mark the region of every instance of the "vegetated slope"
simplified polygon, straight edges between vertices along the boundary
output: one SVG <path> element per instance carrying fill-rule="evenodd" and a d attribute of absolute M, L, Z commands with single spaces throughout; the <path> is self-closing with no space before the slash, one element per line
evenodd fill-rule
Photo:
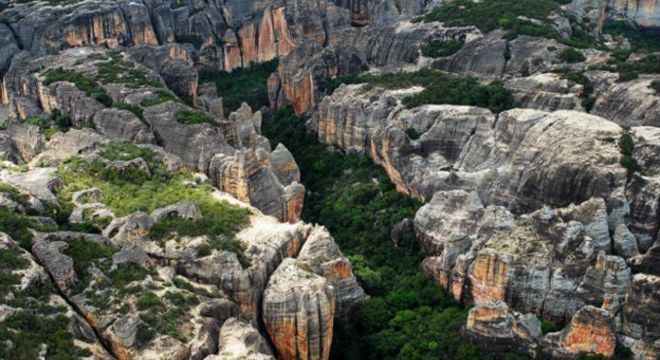
<path fill-rule="evenodd" d="M 337 243 L 352 261 L 357 279 L 372 298 L 359 306 L 345 324 L 340 322 L 336 324 L 332 355 L 332 359 L 489 359 L 493 357 L 478 354 L 475 348 L 460 333 L 460 328 L 466 323 L 467 311 L 459 306 L 447 293 L 430 279 L 425 278 L 419 269 L 422 257 L 411 226 L 403 227 L 397 245 L 392 241 L 390 232 L 401 220 L 413 218 L 421 203 L 397 192 L 382 169 L 365 156 L 348 156 L 340 152 L 329 151 L 306 131 L 303 120 L 294 117 L 290 109 L 277 111 L 272 120 L 264 123 L 263 132 L 274 144 L 281 142 L 292 152 L 301 170 L 302 181 L 309 190 L 302 217 L 305 221 L 325 225 L 333 235 Z M 519 357 L 514 354 L 500 354 L 501 358 L 513 359 Z"/>

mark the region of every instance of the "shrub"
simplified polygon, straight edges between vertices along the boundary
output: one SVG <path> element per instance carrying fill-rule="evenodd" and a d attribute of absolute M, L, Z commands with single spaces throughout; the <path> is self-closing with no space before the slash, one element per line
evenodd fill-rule
<path fill-rule="evenodd" d="M 67 247 L 63 253 L 71 257 L 74 261 L 74 268 L 77 278 L 77 283 L 72 293 L 76 294 L 80 293 L 87 288 L 91 279 L 91 274 L 88 273 L 88 269 L 92 264 L 101 259 L 110 258 L 118 249 L 109 245 L 105 245 L 93 242 L 75 238 L 71 238 L 67 239 Z"/>
<path fill-rule="evenodd" d="M 585 56 L 579 51 L 573 48 L 570 47 L 565 49 L 560 53 L 559 57 L 561 61 L 569 63 L 576 63 L 581 62 L 586 60 Z"/>
<path fill-rule="evenodd" d="M 457 52 L 462 48 L 464 44 L 464 40 L 456 40 L 440 41 L 436 40 L 429 43 L 429 44 L 422 48 L 422 55 L 429 57 L 444 57 L 452 55 Z"/>
<path fill-rule="evenodd" d="M 178 43 L 187 43 L 191 44 L 197 49 L 201 48 L 204 42 L 203 38 L 198 35 L 192 34 L 175 34 L 175 42 Z"/>
<path fill-rule="evenodd" d="M 157 105 L 169 101 L 178 101 L 179 99 L 168 91 L 162 89 L 158 89 L 155 93 L 156 96 L 152 98 L 148 98 L 141 101 L 140 105 L 145 108 Z"/>
<path fill-rule="evenodd" d="M 24 248 L 30 248 L 32 243 L 33 234 L 28 229 L 35 226 L 34 222 L 29 218 L 19 214 L 9 211 L 2 207 L 0 207 L 0 231 L 8 234 Z"/>
<path fill-rule="evenodd" d="M 411 140 L 416 140 L 420 138 L 422 134 L 417 131 L 416 129 L 412 128 L 408 128 L 407 130 L 406 128 L 406 133 Z"/>
<path fill-rule="evenodd" d="M 617 37 L 618 36 L 625 36 L 629 41 L 634 52 L 645 52 L 650 53 L 660 51 L 660 38 L 657 33 L 657 31 L 649 30 L 638 28 L 632 22 L 624 21 L 607 21 L 603 26 L 603 33 Z"/>
<path fill-rule="evenodd" d="M 583 72 L 579 72 L 567 68 L 554 71 L 561 75 L 571 83 L 575 84 L 579 84 L 583 86 L 583 91 L 581 95 L 582 101 L 582 105 L 588 113 L 592 110 L 592 109 L 596 99 L 593 95 L 594 90 L 593 85 L 589 79 L 585 76 Z"/>
<path fill-rule="evenodd" d="M 620 160 L 620 164 L 627 169 L 627 174 L 628 180 L 631 180 L 635 173 L 641 172 L 643 170 L 637 161 L 633 156 L 634 146 L 634 140 L 633 135 L 630 129 L 625 128 L 622 133 L 621 137 L 619 141 L 619 146 L 622 156 Z"/>
<path fill-rule="evenodd" d="M 559 7 L 560 3 L 552 0 L 485 0 L 480 2 L 476 2 L 469 0 L 455 0 L 435 8 L 424 16 L 424 21 L 439 21 L 443 22 L 448 26 L 467 26 L 472 25 L 477 27 L 484 32 L 488 32 L 502 26 L 510 26 L 514 19 L 522 17 L 546 21 L 548 16 Z"/>
<path fill-rule="evenodd" d="M 137 105 L 130 104 L 124 103 L 116 103 L 114 107 L 118 109 L 125 110 L 129 111 L 136 115 L 143 123 L 146 123 L 144 116 L 144 109 L 141 107 Z"/>
<path fill-rule="evenodd" d="M 216 124 L 215 120 L 211 117 L 203 113 L 194 111 L 183 110 L 176 112 L 175 116 L 177 121 L 183 124 L 205 124 L 203 123 L 212 124 Z"/>
<path fill-rule="evenodd" d="M 660 95 L 660 80 L 653 80 L 650 85 L 650 89 L 651 88 L 656 91 L 656 94 L 659 95 Z"/>
<path fill-rule="evenodd" d="M 502 83 L 498 82 L 488 85 L 482 85 L 472 78 L 451 78 L 443 82 L 439 82 L 427 88 L 420 93 L 404 98 L 403 103 L 410 108 L 426 104 L 444 104 L 467 105 L 489 108 L 493 112 L 498 113 L 512 108 L 514 104 L 513 98 L 509 91 L 505 89 Z"/>
<path fill-rule="evenodd" d="M 45 73 L 44 85 L 49 85 L 56 82 L 63 81 L 67 81 L 73 83 L 80 90 L 86 93 L 86 95 L 95 99 L 107 107 L 112 106 L 112 100 L 103 88 L 99 84 L 79 73 L 74 71 L 65 70 L 61 68 L 52 69 Z"/>
<path fill-rule="evenodd" d="M 551 320 L 543 319 L 541 321 L 541 327 L 543 334 L 560 331 L 563 327 Z"/>
<path fill-rule="evenodd" d="M 136 305 L 139 310 L 150 310 L 162 307 L 162 303 L 158 295 L 153 292 L 149 291 L 141 295 L 137 300 Z"/>
<path fill-rule="evenodd" d="M 414 72 L 398 73 L 389 73 L 380 75 L 364 74 L 354 74 L 340 78 L 326 84 L 326 91 L 333 91 L 341 83 L 367 83 L 366 89 L 379 86 L 389 89 L 398 89 L 419 86 L 426 87 L 422 92 L 403 98 L 403 104 L 410 108 L 426 104 L 446 104 L 478 106 L 487 108 L 496 113 L 512 108 L 514 104 L 513 96 L 499 81 L 488 85 L 483 85 L 473 78 L 456 76 L 429 69 L 425 69 Z"/>

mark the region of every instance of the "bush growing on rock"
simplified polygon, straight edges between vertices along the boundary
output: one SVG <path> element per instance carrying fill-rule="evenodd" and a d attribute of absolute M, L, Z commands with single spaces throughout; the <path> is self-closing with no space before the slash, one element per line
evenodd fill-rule
<path fill-rule="evenodd" d="M 56 82 L 65 81 L 73 83 L 79 90 L 83 91 L 86 95 L 95 99 L 104 105 L 108 107 L 112 106 L 112 100 L 103 88 L 96 82 L 75 71 L 65 70 L 61 68 L 52 69 L 46 72 L 43 83 L 47 86 Z"/>
<path fill-rule="evenodd" d="M 573 48 L 569 47 L 562 51 L 559 56 L 560 60 L 564 62 L 571 63 L 576 63 L 581 62 L 586 60 L 585 56 L 579 51 Z"/>
<path fill-rule="evenodd" d="M 431 42 L 422 48 L 422 53 L 424 56 L 436 58 L 437 57 L 444 57 L 452 55 L 457 52 L 462 48 L 464 44 L 464 40 L 454 40 L 442 41 L 436 40 Z"/>
<path fill-rule="evenodd" d="M 215 120 L 211 117 L 203 113 L 194 111 L 182 110 L 175 114 L 176 120 L 183 124 L 212 124 L 210 125 L 216 124 Z"/>

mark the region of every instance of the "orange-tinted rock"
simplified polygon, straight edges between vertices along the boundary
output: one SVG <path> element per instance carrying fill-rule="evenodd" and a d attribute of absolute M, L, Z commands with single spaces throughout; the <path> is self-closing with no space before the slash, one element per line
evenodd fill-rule
<path fill-rule="evenodd" d="M 273 25 L 272 10 L 268 7 L 265 11 L 259 28 L 258 41 L 258 55 L 257 57 L 259 62 L 264 62 L 269 61 L 277 57 L 277 41 Z"/>
<path fill-rule="evenodd" d="M 224 45 L 223 49 L 224 53 L 224 62 L 223 66 L 225 71 L 230 72 L 237 68 L 242 67 L 241 49 L 239 46 L 237 37 L 233 30 L 229 29 L 226 33 L 224 37 Z"/>
<path fill-rule="evenodd" d="M 472 295 L 475 303 L 484 302 L 495 300 L 505 300 L 506 288 L 508 278 L 509 264 L 510 260 L 506 257 L 501 257 L 494 253 L 482 253 L 477 256 L 471 267 L 469 276 L 472 287 Z"/>
<path fill-rule="evenodd" d="M 242 61 L 242 65 L 245 67 L 249 67 L 254 64 L 258 62 L 257 43 L 256 29 L 254 24 L 247 24 L 239 29 L 238 34 L 239 43 L 241 47 Z"/>
<path fill-rule="evenodd" d="M 547 339 L 551 342 L 556 343 L 558 347 L 557 351 L 572 354 L 586 353 L 599 354 L 608 357 L 613 355 L 616 344 L 616 334 L 614 328 L 614 319 L 610 313 L 603 309 L 592 306 L 584 306 L 574 315 L 569 325 L 562 332 L 548 335 Z"/>
<path fill-rule="evenodd" d="M 295 42 L 290 34 L 287 21 L 286 20 L 285 8 L 277 8 L 272 11 L 274 30 L 277 40 L 277 50 L 278 54 L 282 57 L 288 55 L 296 46 Z"/>
<path fill-rule="evenodd" d="M 333 325 L 335 309 L 335 289 L 327 280 L 299 266 L 294 259 L 285 259 L 271 277 L 263 297 L 263 321 L 271 340 L 281 359 L 288 360 L 301 359 L 324 360 L 329 358 L 333 332 Z"/>

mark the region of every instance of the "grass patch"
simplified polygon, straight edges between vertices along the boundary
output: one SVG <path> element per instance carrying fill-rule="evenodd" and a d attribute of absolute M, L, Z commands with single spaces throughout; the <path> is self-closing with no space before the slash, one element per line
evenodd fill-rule
<path fill-rule="evenodd" d="M 254 65 L 248 68 L 242 68 L 236 69 L 230 73 L 218 70 L 204 69 L 199 71 L 199 83 L 211 82 L 215 83 L 218 94 L 223 98 L 224 110 L 226 116 L 239 108 L 242 102 L 246 102 L 251 108 L 255 110 L 268 105 L 268 96 L 265 84 L 269 76 L 277 70 L 278 63 L 277 59 L 269 62 Z"/>
<path fill-rule="evenodd" d="M 138 69 L 132 61 L 126 60 L 120 52 L 109 52 L 109 57 L 107 61 L 100 61 L 95 64 L 98 72 L 98 76 L 100 81 L 105 84 L 114 83 L 123 84 L 132 89 L 147 87 L 159 88 L 163 86 L 157 81 L 149 77 L 145 71 Z"/>
<path fill-rule="evenodd" d="M 242 249 L 232 236 L 246 226 L 251 213 L 248 209 L 236 206 L 224 201 L 217 201 L 212 198 L 212 187 L 194 184 L 192 175 L 185 171 L 173 173 L 168 172 L 152 151 L 127 143 L 110 143 L 105 145 L 99 153 L 101 157 L 110 160 L 119 160 L 126 161 L 138 158 L 144 159 L 149 166 L 150 174 L 144 172 L 122 173 L 121 176 L 107 169 L 103 161 L 98 159 L 87 162 L 80 159 L 73 159 L 59 167 L 58 174 L 66 185 L 58 194 L 61 203 L 70 203 L 74 192 L 96 187 L 101 190 L 100 202 L 104 203 L 119 217 L 138 211 L 151 212 L 158 208 L 184 201 L 192 200 L 197 201 L 203 216 L 200 220 L 186 220 L 176 217 L 170 217 L 156 224 L 151 230 L 150 236 L 157 241 L 173 236 L 197 236 L 208 235 L 210 248 L 235 252 L 245 265 L 249 262 L 242 257 Z"/>
<path fill-rule="evenodd" d="M 98 263 L 101 259 L 109 260 L 118 249 L 113 246 L 100 244 L 92 242 L 85 241 L 81 239 L 71 238 L 66 240 L 68 247 L 62 252 L 66 255 L 71 257 L 74 261 L 74 270 L 77 276 L 78 282 L 73 290 L 74 294 L 80 293 L 88 287 L 91 280 L 91 275 L 88 270 L 92 264 Z"/>
<path fill-rule="evenodd" d="M 73 83 L 81 91 L 85 92 L 86 95 L 95 99 L 107 107 L 112 107 L 112 100 L 103 87 L 100 86 L 97 82 L 86 77 L 82 74 L 74 71 L 65 70 L 61 68 L 53 69 L 46 72 L 44 81 L 44 85 L 48 86 L 53 83 L 61 81 L 67 81 Z"/>
<path fill-rule="evenodd" d="M 176 119 L 179 123 L 186 124 L 209 124 L 214 125 L 216 124 L 215 120 L 211 117 L 201 112 L 184 110 L 180 110 L 175 115 Z"/>

